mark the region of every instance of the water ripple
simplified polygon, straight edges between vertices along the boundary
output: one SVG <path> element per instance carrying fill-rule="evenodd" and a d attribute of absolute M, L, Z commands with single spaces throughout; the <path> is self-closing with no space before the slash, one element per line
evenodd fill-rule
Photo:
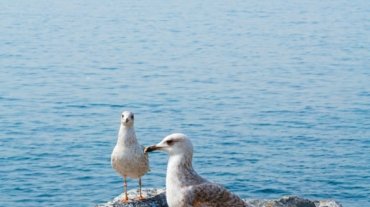
<path fill-rule="evenodd" d="M 171 132 L 183 132 L 191 137 L 195 146 L 194 165 L 201 175 L 220 183 L 244 198 L 274 198 L 288 194 L 295 194 L 315 199 L 330 198 L 337 199 L 346 206 L 369 206 L 370 158 L 367 153 L 370 148 L 370 108 L 368 38 L 369 2 L 363 1 L 298 2 L 281 1 L 273 3 L 261 1 L 249 2 L 239 0 L 231 2 L 191 1 L 179 8 L 178 2 L 161 2 L 143 1 L 102 3 L 98 1 L 82 1 L 76 4 L 71 1 L 35 1 L 15 0 L 0 2 L 1 11 L 0 16 L 1 31 L 0 58 L 1 69 L 0 84 L 0 206 L 89 206 L 111 199 L 122 191 L 122 180 L 110 167 L 110 153 L 116 140 L 120 111 L 127 110 L 135 111 L 137 134 L 141 143 L 147 145 L 155 143 Z M 142 179 L 146 187 L 165 186 L 166 160 L 163 153 L 153 153 L 150 157 L 152 171 Z M 129 186 L 136 187 L 138 181 L 129 179 Z"/>

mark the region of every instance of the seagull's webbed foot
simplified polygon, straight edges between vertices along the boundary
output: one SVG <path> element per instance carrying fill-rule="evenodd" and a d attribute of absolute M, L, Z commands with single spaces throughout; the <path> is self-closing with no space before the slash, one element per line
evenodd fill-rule
<path fill-rule="evenodd" d="M 137 200 L 139 200 L 140 201 L 145 199 L 146 198 L 141 195 L 140 194 L 137 198 Z"/>
<path fill-rule="evenodd" d="M 122 199 L 121 197 L 121 202 L 126 203 L 129 201 L 128 198 L 129 197 L 123 197 Z"/>

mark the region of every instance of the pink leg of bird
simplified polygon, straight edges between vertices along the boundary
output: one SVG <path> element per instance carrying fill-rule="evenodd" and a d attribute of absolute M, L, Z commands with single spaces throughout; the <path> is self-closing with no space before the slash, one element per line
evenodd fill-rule
<path fill-rule="evenodd" d="M 124 191 L 125 195 L 121 200 L 124 202 L 128 202 L 127 186 L 126 176 L 124 176 L 124 182 L 123 187 L 124 185 Z"/>
<path fill-rule="evenodd" d="M 139 195 L 138 199 L 141 200 L 145 198 L 142 196 L 142 190 L 141 192 L 142 188 L 141 176 L 139 179 Z"/>

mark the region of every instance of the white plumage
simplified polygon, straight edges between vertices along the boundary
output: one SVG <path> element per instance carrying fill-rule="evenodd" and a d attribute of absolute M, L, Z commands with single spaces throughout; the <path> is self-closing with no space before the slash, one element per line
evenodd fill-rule
<path fill-rule="evenodd" d="M 117 142 L 115 146 L 111 155 L 111 164 L 114 169 L 124 178 L 124 190 L 125 194 L 124 201 L 128 201 L 127 190 L 127 186 L 126 177 L 135 179 L 139 179 L 139 199 L 143 198 L 141 194 L 141 177 L 147 173 L 149 169 L 149 163 L 147 155 L 144 152 L 144 147 L 139 144 L 136 137 L 134 126 L 134 113 L 127 111 L 123 112 L 121 118 L 121 122 Z"/>
<path fill-rule="evenodd" d="M 198 175 L 192 166 L 193 147 L 191 141 L 183 134 L 175 133 L 177 134 L 172 134 L 164 138 L 160 143 L 146 148 L 144 152 L 148 152 L 156 150 L 162 150 L 168 152 L 169 156 L 166 179 L 166 197 L 169 207 L 249 207 L 246 203 L 236 195 L 230 192 L 225 188 L 218 184 L 210 182 Z"/>

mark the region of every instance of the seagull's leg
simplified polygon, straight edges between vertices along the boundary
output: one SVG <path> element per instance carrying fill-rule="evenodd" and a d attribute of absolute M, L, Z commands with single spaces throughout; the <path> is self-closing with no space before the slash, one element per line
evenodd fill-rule
<path fill-rule="evenodd" d="M 141 189 L 142 191 L 142 186 L 141 177 L 139 177 L 139 198 L 137 199 L 141 200 L 145 198 L 142 196 L 142 192 Z"/>
<path fill-rule="evenodd" d="M 127 186 L 126 176 L 124 176 L 124 185 L 123 183 L 125 196 L 126 197 L 122 198 L 122 200 L 123 202 L 127 202 L 128 201 Z"/>

